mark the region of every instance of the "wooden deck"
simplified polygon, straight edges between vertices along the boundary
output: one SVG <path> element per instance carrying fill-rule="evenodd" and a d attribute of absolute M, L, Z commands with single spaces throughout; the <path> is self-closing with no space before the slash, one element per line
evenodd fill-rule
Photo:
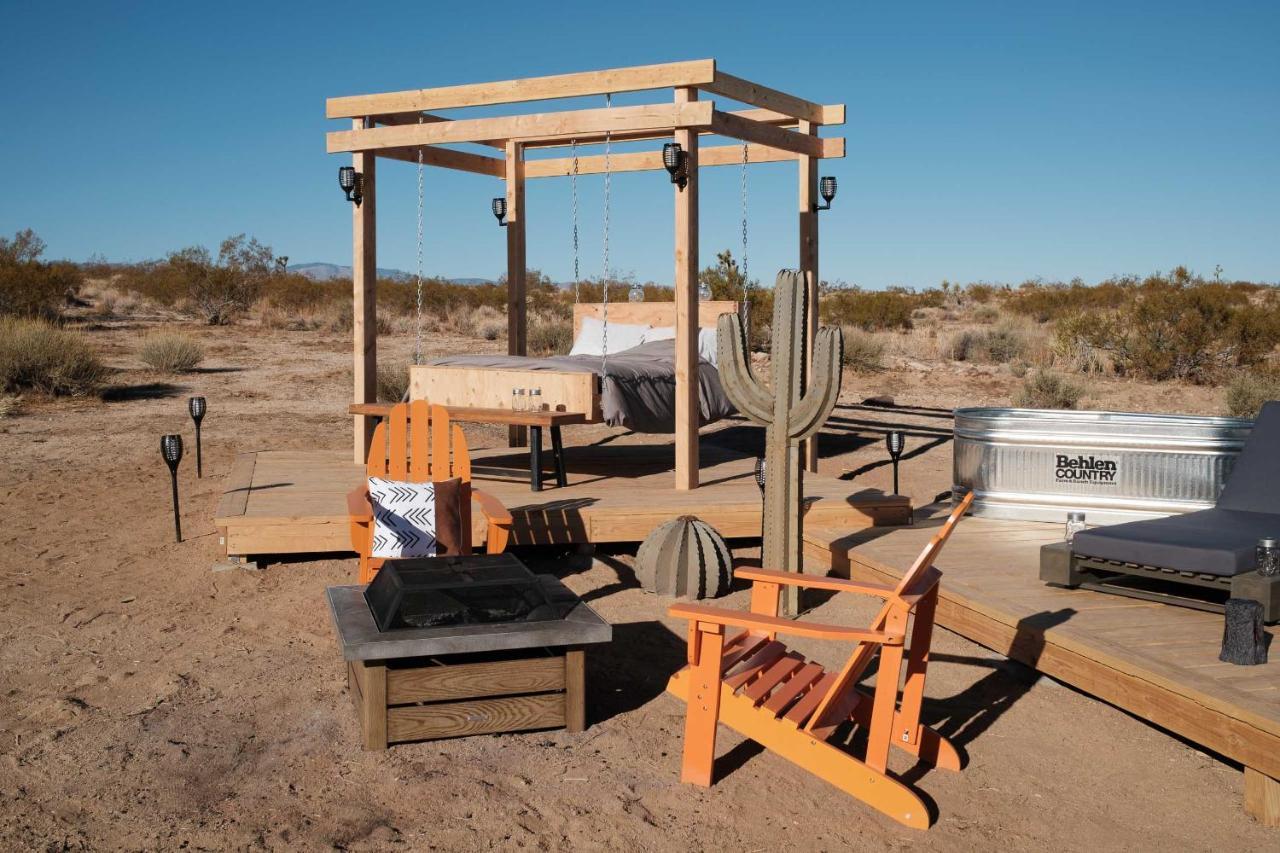
<path fill-rule="evenodd" d="M 1244 765 L 1246 811 L 1270 825 L 1280 825 L 1280 705 L 1280 646 L 1273 646 L 1269 664 L 1243 668 L 1218 661 L 1223 629 L 1223 616 L 1084 590 L 1065 590 L 1047 586 L 1038 579 L 1039 547 L 1062 537 L 1060 525 L 968 518 L 961 524 L 937 563 L 944 574 L 937 614 L 938 624 Z M 866 580 L 896 580 L 919 552 L 942 519 L 936 515 L 909 528 L 867 530 L 857 533 L 812 525 L 806 530 L 806 556 L 832 567 L 834 574 Z"/>
<path fill-rule="evenodd" d="M 695 514 L 729 537 L 759 537 L 762 499 L 753 478 L 754 459 L 711 446 L 702 448 L 701 487 L 691 491 L 675 491 L 671 446 L 615 445 L 568 448 L 568 487 L 530 491 L 527 450 L 477 450 L 472 453 L 474 484 L 497 496 L 512 512 L 514 545 L 637 542 L 663 522 L 682 514 Z M 262 451 L 238 456 L 214 518 L 228 556 L 350 552 L 345 496 L 363 480 L 363 469 L 339 451 Z M 832 526 L 848 531 L 879 524 L 906 524 L 912 516 L 908 499 L 868 490 L 857 493 L 849 482 L 810 473 L 805 479 L 808 524 Z"/>

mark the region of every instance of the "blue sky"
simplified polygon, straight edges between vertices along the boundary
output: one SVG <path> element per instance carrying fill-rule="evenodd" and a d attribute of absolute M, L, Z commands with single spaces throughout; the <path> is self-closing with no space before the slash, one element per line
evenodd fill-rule
<path fill-rule="evenodd" d="M 1228 277 L 1280 281 L 1280 3 L 751 3 L 527 3 L 506 14 L 506 4 L 9 3 L 0 33 L 0 159 L 7 165 L 0 234 L 32 226 L 48 241 L 50 257 L 140 260 L 246 230 L 296 261 L 350 262 L 350 216 L 334 178 L 346 157 L 325 153 L 325 97 L 708 57 L 730 72 L 819 101 L 848 104 L 848 157 L 823 167 L 841 181 L 835 209 L 822 215 L 822 275 L 874 287 L 980 280 L 1017 282 L 1029 277 L 1097 279 L 1187 265 L 1207 274 L 1219 263 Z M 425 271 L 435 275 L 496 277 L 504 268 L 504 241 L 487 208 L 501 182 L 478 175 L 427 170 Z M 664 283 L 671 275 L 671 190 L 662 173 L 634 173 L 613 181 L 611 256 L 615 270 Z M 769 281 L 778 268 L 796 265 L 794 165 L 756 165 L 749 175 L 751 271 Z M 529 265 L 566 280 L 571 270 L 568 180 L 539 180 L 529 185 Z M 379 173 L 380 266 L 414 269 L 416 176 L 410 164 L 388 164 Z M 741 241 L 737 169 L 705 170 L 701 211 L 703 264 Z M 583 274 L 601 271 L 601 178 L 580 179 Z"/>

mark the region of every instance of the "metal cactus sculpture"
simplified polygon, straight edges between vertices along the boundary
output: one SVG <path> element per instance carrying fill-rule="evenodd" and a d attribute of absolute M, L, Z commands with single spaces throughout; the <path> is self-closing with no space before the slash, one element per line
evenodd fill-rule
<path fill-rule="evenodd" d="M 798 572 L 802 569 L 802 528 L 803 470 L 799 456 L 799 443 L 815 434 L 830 415 L 840 392 L 843 342 L 838 328 L 819 328 L 814 345 L 812 381 L 806 381 L 807 292 L 804 276 L 796 270 L 782 270 L 775 283 L 772 332 L 771 389 L 753 375 L 741 317 L 733 314 L 720 315 L 717 323 L 719 368 L 724 391 L 744 416 L 766 427 L 766 446 L 762 560 L 765 567 Z M 783 611 L 794 616 L 798 609 L 798 589 L 784 587 Z"/>

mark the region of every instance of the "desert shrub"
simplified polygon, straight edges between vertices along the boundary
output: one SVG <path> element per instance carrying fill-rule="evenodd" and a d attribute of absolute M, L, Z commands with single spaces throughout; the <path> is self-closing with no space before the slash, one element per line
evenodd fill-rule
<path fill-rule="evenodd" d="M 912 313 L 918 307 L 923 307 L 916 293 L 900 288 L 878 291 L 865 291 L 855 286 L 831 291 L 823 296 L 822 303 L 823 322 L 858 328 L 864 331 L 895 330 L 908 330 L 912 328 Z"/>
<path fill-rule="evenodd" d="M 18 413 L 20 406 L 21 398 L 16 395 L 4 394 L 0 394 L 0 418 L 11 417 Z"/>
<path fill-rule="evenodd" d="M 1004 306 L 1010 311 L 1027 316 L 1041 323 L 1083 311 L 1093 311 L 1114 308 L 1124 303 L 1137 284 L 1137 280 L 1130 277 L 1112 278 L 1091 287 L 1078 278 L 1068 283 L 1047 283 L 1037 279 L 1026 281 L 1018 288 L 1007 293 L 1004 298 Z"/>
<path fill-rule="evenodd" d="M 397 403 L 403 400 L 408 390 L 410 378 L 409 373 L 409 367 L 407 363 L 392 364 L 380 363 L 377 369 L 376 380 L 377 386 L 376 390 L 378 401 L 386 403 Z"/>
<path fill-rule="evenodd" d="M 1227 384 L 1224 395 L 1226 408 L 1229 415 L 1236 417 L 1255 418 L 1265 402 L 1280 399 L 1280 373 L 1273 371 L 1254 371 L 1237 374 Z"/>
<path fill-rule="evenodd" d="M 15 233 L 13 238 L 0 237 L 0 315 L 4 315 L 55 319 L 64 305 L 75 297 L 83 278 L 78 266 L 66 262 L 46 263 L 39 260 L 45 248 L 44 242 L 30 229 Z"/>
<path fill-rule="evenodd" d="M 1262 362 L 1280 340 L 1280 320 L 1271 306 L 1255 304 L 1246 288 L 1188 279 L 1185 270 L 1178 269 L 1169 278 L 1151 277 L 1132 290 L 1127 301 L 1118 308 L 1104 313 L 1078 314 L 1059 323 L 1056 333 L 1055 349 L 1061 352 L 1084 346 L 1106 354 L 1118 373 L 1157 381 L 1177 379 L 1206 383 L 1227 368 L 1248 368 Z"/>
<path fill-rule="evenodd" d="M 208 250 L 202 247 L 191 247 L 172 254 L 168 260 L 186 282 L 189 296 L 198 315 L 210 325 L 225 325 L 244 312 L 256 301 L 265 282 L 275 269 L 274 256 L 270 248 L 241 234 L 223 240 L 216 261 L 211 259 Z"/>
<path fill-rule="evenodd" d="M 853 328 L 844 328 L 843 333 L 843 365 L 857 373 L 870 373 L 884 369 L 885 343 L 873 334 Z"/>
<path fill-rule="evenodd" d="M 191 371 L 203 361 L 204 351 L 199 342 L 187 335 L 173 332 L 158 331 L 150 334 L 144 339 L 139 351 L 139 358 L 147 365 L 155 370 L 168 373 L 181 373 Z"/>
<path fill-rule="evenodd" d="M 1002 364 L 1011 362 L 1024 356 L 1028 350 L 1028 342 L 1025 335 L 1011 324 L 1003 324 L 992 328 L 963 330 L 952 337 L 943 348 L 943 354 L 953 360 Z"/>
<path fill-rule="evenodd" d="M 979 323 L 988 324 L 995 323 L 1000 317 L 1000 310 L 993 305 L 983 304 L 973 311 L 973 320 Z"/>
<path fill-rule="evenodd" d="M 571 321 L 555 317 L 545 316 L 531 316 L 529 320 L 527 335 L 527 347 L 530 354 L 539 356 L 567 354 L 573 345 L 573 327 Z"/>
<path fill-rule="evenodd" d="M 1026 408 L 1057 409 L 1076 409 L 1083 394 L 1082 387 L 1059 375 L 1046 370 L 1038 370 L 1029 375 L 1025 380 L 1020 391 L 1015 399 L 1015 405 Z"/>
<path fill-rule="evenodd" d="M 81 395 L 96 391 L 105 379 L 108 372 L 86 339 L 80 334 L 63 329 L 41 320 L 0 317 L 0 391 L 15 392 L 30 390 L 53 395 Z"/>

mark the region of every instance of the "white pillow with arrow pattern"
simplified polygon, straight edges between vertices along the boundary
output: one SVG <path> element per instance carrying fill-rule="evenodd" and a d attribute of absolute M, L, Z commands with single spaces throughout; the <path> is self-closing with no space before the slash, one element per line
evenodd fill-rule
<path fill-rule="evenodd" d="M 432 482 L 420 483 L 393 481 L 369 476 L 368 485 L 374 516 L 373 545 L 370 556 L 376 558 L 434 557 L 437 553 L 436 530 L 436 501 L 435 486 Z"/>

